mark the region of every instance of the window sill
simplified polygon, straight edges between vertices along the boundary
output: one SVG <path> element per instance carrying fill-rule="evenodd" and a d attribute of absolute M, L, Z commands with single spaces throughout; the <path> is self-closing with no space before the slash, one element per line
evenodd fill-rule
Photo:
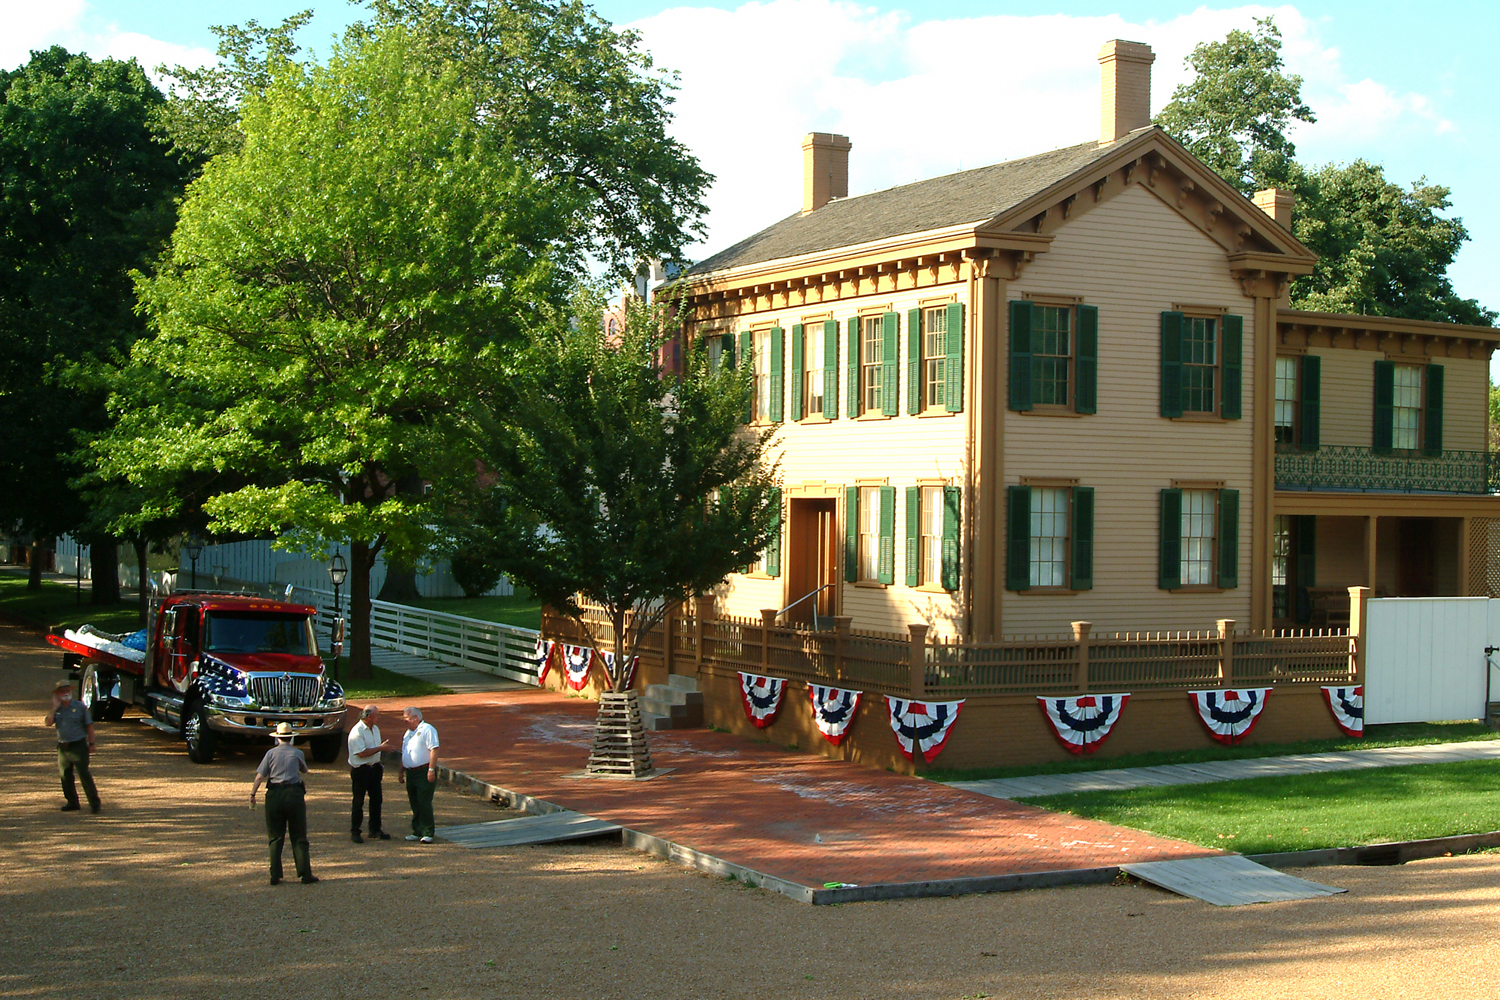
<path fill-rule="evenodd" d="M 821 413 L 819 414 L 806 416 L 792 422 L 802 424 L 822 424 L 835 422 Z"/>
<path fill-rule="evenodd" d="M 871 589 L 888 589 L 889 585 L 880 582 L 876 580 L 860 580 L 851 584 L 856 587 Z"/>
<path fill-rule="evenodd" d="M 747 579 L 760 580 L 772 580 L 779 579 L 779 577 L 773 576 L 760 571 L 752 571 L 754 572 L 742 573 L 741 576 Z"/>
<path fill-rule="evenodd" d="M 1235 419 L 1225 418 L 1216 413 L 1185 413 L 1176 417 L 1166 418 L 1171 420 L 1190 423 L 1194 422 L 1207 423 L 1223 423 L 1240 422 Z"/>
<path fill-rule="evenodd" d="M 871 421 L 890 420 L 892 417 L 881 412 L 864 412 L 854 419 L 862 421 Z"/>
<path fill-rule="evenodd" d="M 1169 589 L 1169 593 L 1202 594 L 1218 594 L 1230 592 L 1230 588 L 1224 588 L 1216 586 L 1204 585 L 1196 585 L 1194 586 L 1183 586 Z"/>
<path fill-rule="evenodd" d="M 961 411 L 948 411 L 945 409 L 935 407 L 926 408 L 915 415 L 921 418 L 949 418 L 961 415 Z"/>
<path fill-rule="evenodd" d="M 1062 587 L 1030 587 L 1025 590 L 1012 591 L 1019 595 L 1058 596 L 1071 596 L 1088 592 Z"/>
<path fill-rule="evenodd" d="M 1037 416 L 1079 418 L 1086 416 L 1070 408 L 1060 407 L 1034 407 L 1030 410 L 1012 411 L 1025 416 Z"/>
<path fill-rule="evenodd" d="M 932 584 L 922 584 L 912 589 L 924 593 L 949 594 L 955 593 L 955 591 L 950 590 L 938 584 Z"/>

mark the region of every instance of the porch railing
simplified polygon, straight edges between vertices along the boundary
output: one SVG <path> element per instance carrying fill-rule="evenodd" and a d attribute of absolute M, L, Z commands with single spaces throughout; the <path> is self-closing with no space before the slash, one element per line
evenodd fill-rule
<path fill-rule="evenodd" d="M 1277 489 L 1468 494 L 1500 493 L 1500 463 L 1490 453 L 1482 451 L 1444 451 L 1437 455 L 1378 454 L 1369 448 L 1343 445 L 1326 445 L 1312 451 L 1279 449 L 1275 457 L 1275 480 Z"/>

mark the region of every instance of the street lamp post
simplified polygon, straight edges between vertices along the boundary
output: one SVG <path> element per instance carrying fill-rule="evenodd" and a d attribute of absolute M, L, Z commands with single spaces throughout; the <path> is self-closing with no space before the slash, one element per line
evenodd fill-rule
<path fill-rule="evenodd" d="M 191 589 L 197 590 L 196 569 L 196 562 L 201 554 L 204 545 L 203 541 L 198 535 L 194 534 L 186 542 L 184 549 L 190 560 L 191 566 Z"/>
<path fill-rule="evenodd" d="M 342 618 L 340 598 L 340 589 L 347 577 L 347 564 L 341 552 L 336 551 L 333 556 L 328 567 L 328 574 L 334 589 L 334 622 L 331 626 L 331 635 L 335 637 L 334 679 L 338 680 L 338 658 L 342 651 L 337 638 L 341 638 L 342 630 L 337 627 Z"/>

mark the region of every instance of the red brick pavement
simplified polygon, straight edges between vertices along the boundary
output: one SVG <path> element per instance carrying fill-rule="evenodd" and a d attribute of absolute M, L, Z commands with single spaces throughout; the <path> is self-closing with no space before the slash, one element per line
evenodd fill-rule
<path fill-rule="evenodd" d="M 443 696 L 416 701 L 440 733 L 442 763 L 476 778 L 676 843 L 740 866 L 815 888 L 827 882 L 892 883 L 1064 870 L 1216 854 L 1198 846 L 955 789 L 934 782 L 779 749 L 723 733 L 701 730 L 650 733 L 654 764 L 674 771 L 644 783 L 570 777 L 586 764 L 598 704 L 538 690 Z M 398 719 L 386 718 L 387 736 L 403 732 Z M 401 705 L 387 701 L 381 707 L 399 712 Z"/>

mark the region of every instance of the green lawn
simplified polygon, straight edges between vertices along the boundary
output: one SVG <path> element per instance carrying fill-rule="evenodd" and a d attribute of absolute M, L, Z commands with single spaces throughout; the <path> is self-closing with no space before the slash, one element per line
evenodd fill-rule
<path fill-rule="evenodd" d="M 1074 756 L 1067 760 L 1020 766 L 957 770 L 936 769 L 921 772 L 924 777 L 939 781 L 978 780 L 1162 765 L 1389 747 L 1500 739 L 1500 734 L 1480 722 L 1454 722 L 1450 723 L 1410 723 L 1368 726 L 1364 739 L 1342 738 L 1283 744 L 1258 744 L 1230 746 L 1214 744 L 1191 750 L 1154 752 L 1103 758 L 1092 755 Z"/>
<path fill-rule="evenodd" d="M 78 604 L 74 586 L 43 579 L 41 591 L 28 591 L 25 569 L 0 571 L 0 614 L 19 622 L 49 629 L 59 625 L 74 627 L 87 623 L 111 632 L 129 632 L 139 629 L 138 607 L 133 598 L 108 607 L 94 607 L 89 604 L 90 591 L 82 591 L 82 604 Z"/>
<path fill-rule="evenodd" d="M 409 603 L 424 609 L 510 625 L 535 630 L 540 630 L 541 601 L 520 590 L 512 596 L 472 598 L 425 598 Z"/>
<path fill-rule="evenodd" d="M 373 667 L 373 675 L 370 679 L 356 680 L 348 678 L 348 658 L 340 658 L 339 663 L 339 681 L 345 689 L 346 699 L 355 700 L 401 697 L 419 697 L 452 693 L 451 689 L 419 679 L 409 677 L 378 667 Z"/>
<path fill-rule="evenodd" d="M 1488 761 L 1460 762 L 1251 779 L 1202 785 L 1143 788 L 1116 792 L 1076 793 L 1027 799 L 1028 804 L 1143 830 L 1207 846 L 1248 854 L 1350 846 L 1500 830 L 1500 769 Z"/>

